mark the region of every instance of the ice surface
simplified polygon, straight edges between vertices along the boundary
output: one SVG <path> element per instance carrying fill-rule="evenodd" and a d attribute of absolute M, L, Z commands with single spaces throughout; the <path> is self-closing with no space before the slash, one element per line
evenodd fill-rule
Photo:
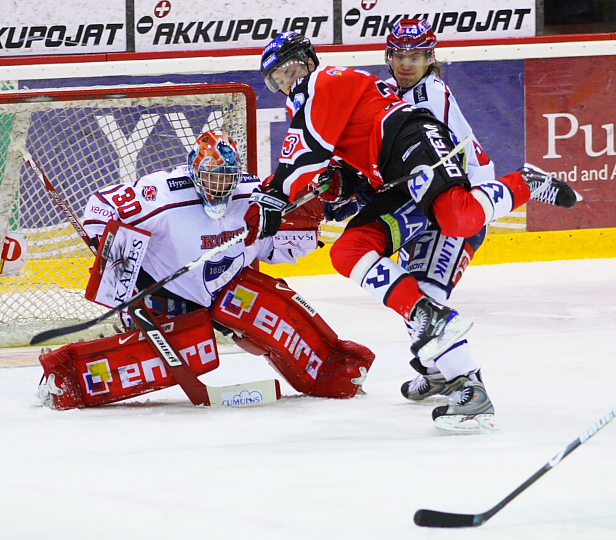
<path fill-rule="evenodd" d="M 398 387 L 410 377 L 408 342 L 402 321 L 352 283 L 337 275 L 288 279 L 342 337 L 369 345 L 378 356 L 365 384 L 366 396 L 344 401 L 299 397 L 283 382 L 284 399 L 276 404 L 242 409 L 196 409 L 176 387 L 128 403 L 96 409 L 58 412 L 36 406 L 34 395 L 42 371 L 39 366 L 9 367 L 11 353 L 1 352 L 5 367 L 0 372 L 0 537 L 7 540 L 158 540 L 226 539 L 277 540 L 400 540 L 404 539 L 609 540 L 616 539 L 616 422 L 606 427 L 479 529 L 433 530 L 417 528 L 411 519 L 418 508 L 477 513 L 493 506 L 616 405 L 616 259 L 471 267 L 453 295 L 452 305 L 476 323 L 468 336 L 496 408 L 499 434 L 455 436 L 438 433 L 429 415 L 437 402 L 414 404 L 402 399 Z M 207 384 L 226 385 L 276 376 L 263 359 L 237 352 L 223 356 L 221 368 L 202 377 Z"/>

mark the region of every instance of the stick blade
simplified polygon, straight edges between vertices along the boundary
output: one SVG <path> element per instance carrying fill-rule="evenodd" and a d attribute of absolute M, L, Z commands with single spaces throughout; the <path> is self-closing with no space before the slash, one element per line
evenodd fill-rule
<path fill-rule="evenodd" d="M 58 337 L 59 337 L 85 330 L 89 328 L 98 322 L 100 322 L 97 320 L 80 323 L 75 325 L 46 330 L 39 333 L 33 336 L 30 341 L 30 345 L 36 345 Z"/>
<path fill-rule="evenodd" d="M 420 509 L 415 513 L 414 518 L 415 524 L 422 527 L 439 528 L 457 528 L 474 527 L 480 525 L 481 521 L 477 520 L 475 515 L 469 514 L 460 514 L 443 512 L 426 509 Z"/>

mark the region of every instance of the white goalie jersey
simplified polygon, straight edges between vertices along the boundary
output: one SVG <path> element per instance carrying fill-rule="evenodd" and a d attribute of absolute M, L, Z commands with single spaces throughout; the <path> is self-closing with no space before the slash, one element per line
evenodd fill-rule
<path fill-rule="evenodd" d="M 116 220 L 151 234 L 141 266 L 155 281 L 160 281 L 213 248 L 217 247 L 243 232 L 245 228 L 244 216 L 248 207 L 250 194 L 261 183 L 257 177 L 246 173 L 232 195 L 224 216 L 219 219 L 211 219 L 204 211 L 201 200 L 190 178 L 188 166 L 181 166 L 169 171 L 158 171 L 143 177 L 134 183 L 110 185 L 91 195 L 84 213 L 84 228 L 91 238 L 102 236 L 109 221 Z M 292 263 L 317 248 L 318 234 L 316 230 L 294 231 L 291 237 L 283 231 L 275 237 L 262 239 L 249 248 L 241 241 L 225 249 L 206 262 L 165 285 L 166 289 L 184 299 L 209 308 L 218 292 L 245 268 L 256 260 L 272 263 Z"/>
<path fill-rule="evenodd" d="M 458 143 L 471 134 L 471 140 L 465 147 L 465 168 L 471 184 L 475 185 L 494 180 L 495 176 L 494 165 L 477 140 L 448 86 L 438 77 L 432 73 L 422 78 L 416 85 L 400 97 L 409 103 L 430 110 L 436 118 L 446 124 L 455 135 Z M 400 90 L 396 81 L 393 77 L 385 81 L 398 94 Z"/>

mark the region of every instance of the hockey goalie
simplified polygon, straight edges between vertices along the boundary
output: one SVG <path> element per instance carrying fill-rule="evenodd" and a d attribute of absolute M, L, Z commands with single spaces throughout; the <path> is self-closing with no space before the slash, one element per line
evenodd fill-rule
<path fill-rule="evenodd" d="M 371 350 L 357 343 L 341 340 L 308 303 L 282 281 L 263 274 L 255 268 L 260 260 L 269 263 L 293 263 L 318 247 L 319 226 L 322 218 L 321 204 L 316 198 L 285 216 L 278 235 L 261 239 L 249 247 L 239 240 L 205 262 L 178 277 L 123 315 L 125 333 L 84 343 L 70 344 L 40 356 L 45 380 L 40 392 L 50 406 L 60 410 L 112 403 L 178 384 L 195 404 L 211 405 L 211 396 L 200 397 L 198 376 L 218 368 L 219 358 L 214 329 L 229 335 L 245 351 L 264 356 L 276 371 L 298 392 L 317 397 L 350 398 L 357 395 L 375 357 Z M 188 156 L 188 163 L 169 171 L 156 171 L 132 183 L 110 185 L 91 195 L 86 208 L 83 225 L 91 239 L 97 239 L 99 247 L 86 292 L 87 299 L 112 308 L 123 303 L 137 292 L 165 279 L 181 267 L 240 235 L 245 229 L 244 218 L 252 191 L 262 183 L 257 177 L 243 172 L 236 145 L 227 133 L 215 129 L 199 136 Z"/>

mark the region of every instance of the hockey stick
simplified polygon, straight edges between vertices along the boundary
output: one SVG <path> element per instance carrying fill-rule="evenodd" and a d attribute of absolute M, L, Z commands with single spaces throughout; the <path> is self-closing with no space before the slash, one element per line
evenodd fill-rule
<path fill-rule="evenodd" d="M 401 184 L 423 175 L 429 170 L 433 170 L 442 165 L 447 161 L 460 152 L 472 138 L 471 134 L 469 134 L 438 162 L 432 165 L 426 165 L 418 172 L 403 176 L 389 183 L 383 185 L 379 192 L 380 193 L 387 191 Z"/>
<path fill-rule="evenodd" d="M 198 378 L 187 363 L 180 358 L 173 347 L 168 341 L 163 330 L 143 305 L 133 305 L 128 309 L 134 323 L 144 336 L 149 344 L 157 351 L 159 355 L 166 363 L 173 378 L 178 384 L 194 405 L 210 406 L 210 401 L 208 389 Z"/>
<path fill-rule="evenodd" d="M 85 330 L 117 314 L 159 290 L 169 283 L 209 260 L 221 252 L 238 243 L 247 237 L 249 230 L 244 230 L 233 238 L 210 250 L 197 259 L 187 264 L 165 278 L 144 289 L 128 300 L 94 319 L 73 325 L 47 330 L 34 335 L 30 341 L 30 345 L 35 345 L 54 338 Z M 299 207 L 329 188 L 329 184 L 325 183 L 289 205 L 281 212 L 285 215 Z"/>
<path fill-rule="evenodd" d="M 172 376 L 193 404 L 214 407 L 230 407 L 247 406 L 274 402 L 280 399 L 281 395 L 279 382 L 275 379 L 266 380 L 236 385 L 217 387 L 208 386 L 201 382 L 196 374 L 190 367 L 187 361 L 179 356 L 174 348 L 169 342 L 164 331 L 146 307 L 138 305 L 129 308 L 133 322 L 166 363 Z"/>
<path fill-rule="evenodd" d="M 546 473 L 557 465 L 568 455 L 598 432 L 616 417 L 616 408 L 614 408 L 553 458 L 517 488 L 491 509 L 479 514 L 463 514 L 442 512 L 433 510 L 421 509 L 414 514 L 414 521 L 417 526 L 436 528 L 452 528 L 477 527 L 481 525 L 502 509 L 512 500 Z"/>
<path fill-rule="evenodd" d="M 97 246 L 95 241 L 89 237 L 80 222 L 78 217 L 62 198 L 48 178 L 34 160 L 31 155 L 26 149 L 22 140 L 13 145 L 13 148 L 21 154 L 25 162 L 28 163 L 46 190 L 54 200 L 68 219 L 71 224 L 82 239 L 88 246 L 95 256 L 97 253 Z"/>

